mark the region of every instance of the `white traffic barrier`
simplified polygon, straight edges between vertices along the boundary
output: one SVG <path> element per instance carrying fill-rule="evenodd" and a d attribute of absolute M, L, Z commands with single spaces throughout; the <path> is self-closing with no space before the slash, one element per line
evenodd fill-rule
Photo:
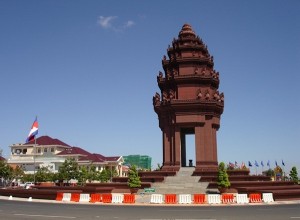
<path fill-rule="evenodd" d="M 262 194 L 263 200 L 265 203 L 274 202 L 273 195 L 272 193 L 264 193 Z"/>
<path fill-rule="evenodd" d="M 208 194 L 208 204 L 220 204 L 221 203 L 221 199 L 220 194 Z"/>
<path fill-rule="evenodd" d="M 163 195 L 161 194 L 151 194 L 151 196 L 150 203 L 159 204 L 163 203 Z"/>
<path fill-rule="evenodd" d="M 236 196 L 236 200 L 237 204 L 245 204 L 249 203 L 249 198 L 248 200 L 247 194 L 237 194 Z"/>
<path fill-rule="evenodd" d="M 62 201 L 65 202 L 69 202 L 71 199 L 71 193 L 63 193 L 63 196 Z"/>
<path fill-rule="evenodd" d="M 90 194 L 80 194 L 80 197 L 79 202 L 89 202 L 90 200 Z"/>
<path fill-rule="evenodd" d="M 181 204 L 190 204 L 192 203 L 192 199 L 191 194 L 179 194 L 179 198 L 178 203 Z"/>
<path fill-rule="evenodd" d="M 116 193 L 112 193 L 112 203 L 122 203 L 123 201 L 124 195 L 122 194 Z"/>
<path fill-rule="evenodd" d="M 11 196 L 10 194 L 9 200 L 13 200 L 12 194 Z"/>
<path fill-rule="evenodd" d="M 30 203 L 32 201 L 32 197 L 29 197 L 28 200 Z"/>

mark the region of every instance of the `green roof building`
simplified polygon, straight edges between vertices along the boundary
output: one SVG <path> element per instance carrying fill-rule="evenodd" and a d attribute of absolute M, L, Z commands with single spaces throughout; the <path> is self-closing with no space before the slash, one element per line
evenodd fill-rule
<path fill-rule="evenodd" d="M 140 169 L 144 169 L 151 170 L 151 162 L 152 158 L 150 156 L 144 155 L 129 155 L 127 156 L 123 156 L 124 161 L 124 165 L 135 165 L 136 167 Z"/>

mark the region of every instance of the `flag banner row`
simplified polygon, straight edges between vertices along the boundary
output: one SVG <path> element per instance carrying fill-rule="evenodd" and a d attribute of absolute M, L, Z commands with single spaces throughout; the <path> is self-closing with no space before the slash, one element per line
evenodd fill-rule
<path fill-rule="evenodd" d="M 263 167 L 265 166 L 264 161 L 262 161 L 259 163 L 256 159 L 253 164 L 251 161 L 248 161 L 248 166 L 251 167 L 255 166 L 256 167 L 261 167 L 259 166 Z M 245 163 L 243 161 L 240 166 L 238 164 L 236 160 L 235 163 L 229 162 L 228 167 L 231 168 L 236 168 L 238 167 L 243 168 L 245 167 Z M 270 168 L 271 165 L 270 160 L 268 160 L 266 165 Z M 282 166 L 285 166 L 285 162 L 282 160 L 281 162 Z M 278 163 L 276 159 L 275 162 L 275 166 L 278 166 Z"/>

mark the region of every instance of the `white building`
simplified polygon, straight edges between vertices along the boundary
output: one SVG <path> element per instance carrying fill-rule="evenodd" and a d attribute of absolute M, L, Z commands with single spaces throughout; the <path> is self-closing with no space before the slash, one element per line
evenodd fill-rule
<path fill-rule="evenodd" d="M 13 167 L 19 166 L 23 169 L 26 174 L 33 174 L 35 169 L 36 170 L 41 167 L 47 167 L 53 172 L 58 172 L 59 166 L 68 158 L 74 158 L 78 162 L 79 166 L 95 166 L 97 170 L 101 170 L 105 168 L 114 169 L 118 172 L 119 176 L 122 176 L 122 165 L 124 161 L 122 156 L 106 157 L 100 154 L 93 154 L 86 151 L 81 148 L 77 147 L 72 147 L 65 143 L 57 139 L 54 139 L 48 136 L 42 136 L 25 144 L 14 144 L 10 146 L 11 150 L 11 154 L 7 161 L 7 163 Z"/>
<path fill-rule="evenodd" d="M 110 169 L 111 170 L 116 170 L 118 174 L 118 176 L 123 176 L 122 167 L 122 165 L 124 161 L 122 156 L 116 156 L 106 157 L 100 154 L 92 153 L 86 151 L 81 148 L 77 147 L 71 147 L 57 154 L 57 156 L 65 158 L 75 158 L 75 159 L 80 167 L 83 166 L 87 167 L 94 166 L 96 169 L 96 171 L 101 171 L 106 168 Z"/>

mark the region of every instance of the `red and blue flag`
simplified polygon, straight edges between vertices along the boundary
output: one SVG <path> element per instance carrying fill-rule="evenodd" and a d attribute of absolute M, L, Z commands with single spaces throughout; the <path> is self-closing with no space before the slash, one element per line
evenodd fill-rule
<path fill-rule="evenodd" d="M 36 117 L 34 122 L 33 123 L 30 131 L 26 140 L 26 143 L 30 142 L 30 141 L 35 139 L 35 137 L 38 133 L 38 124 L 37 117 Z"/>

